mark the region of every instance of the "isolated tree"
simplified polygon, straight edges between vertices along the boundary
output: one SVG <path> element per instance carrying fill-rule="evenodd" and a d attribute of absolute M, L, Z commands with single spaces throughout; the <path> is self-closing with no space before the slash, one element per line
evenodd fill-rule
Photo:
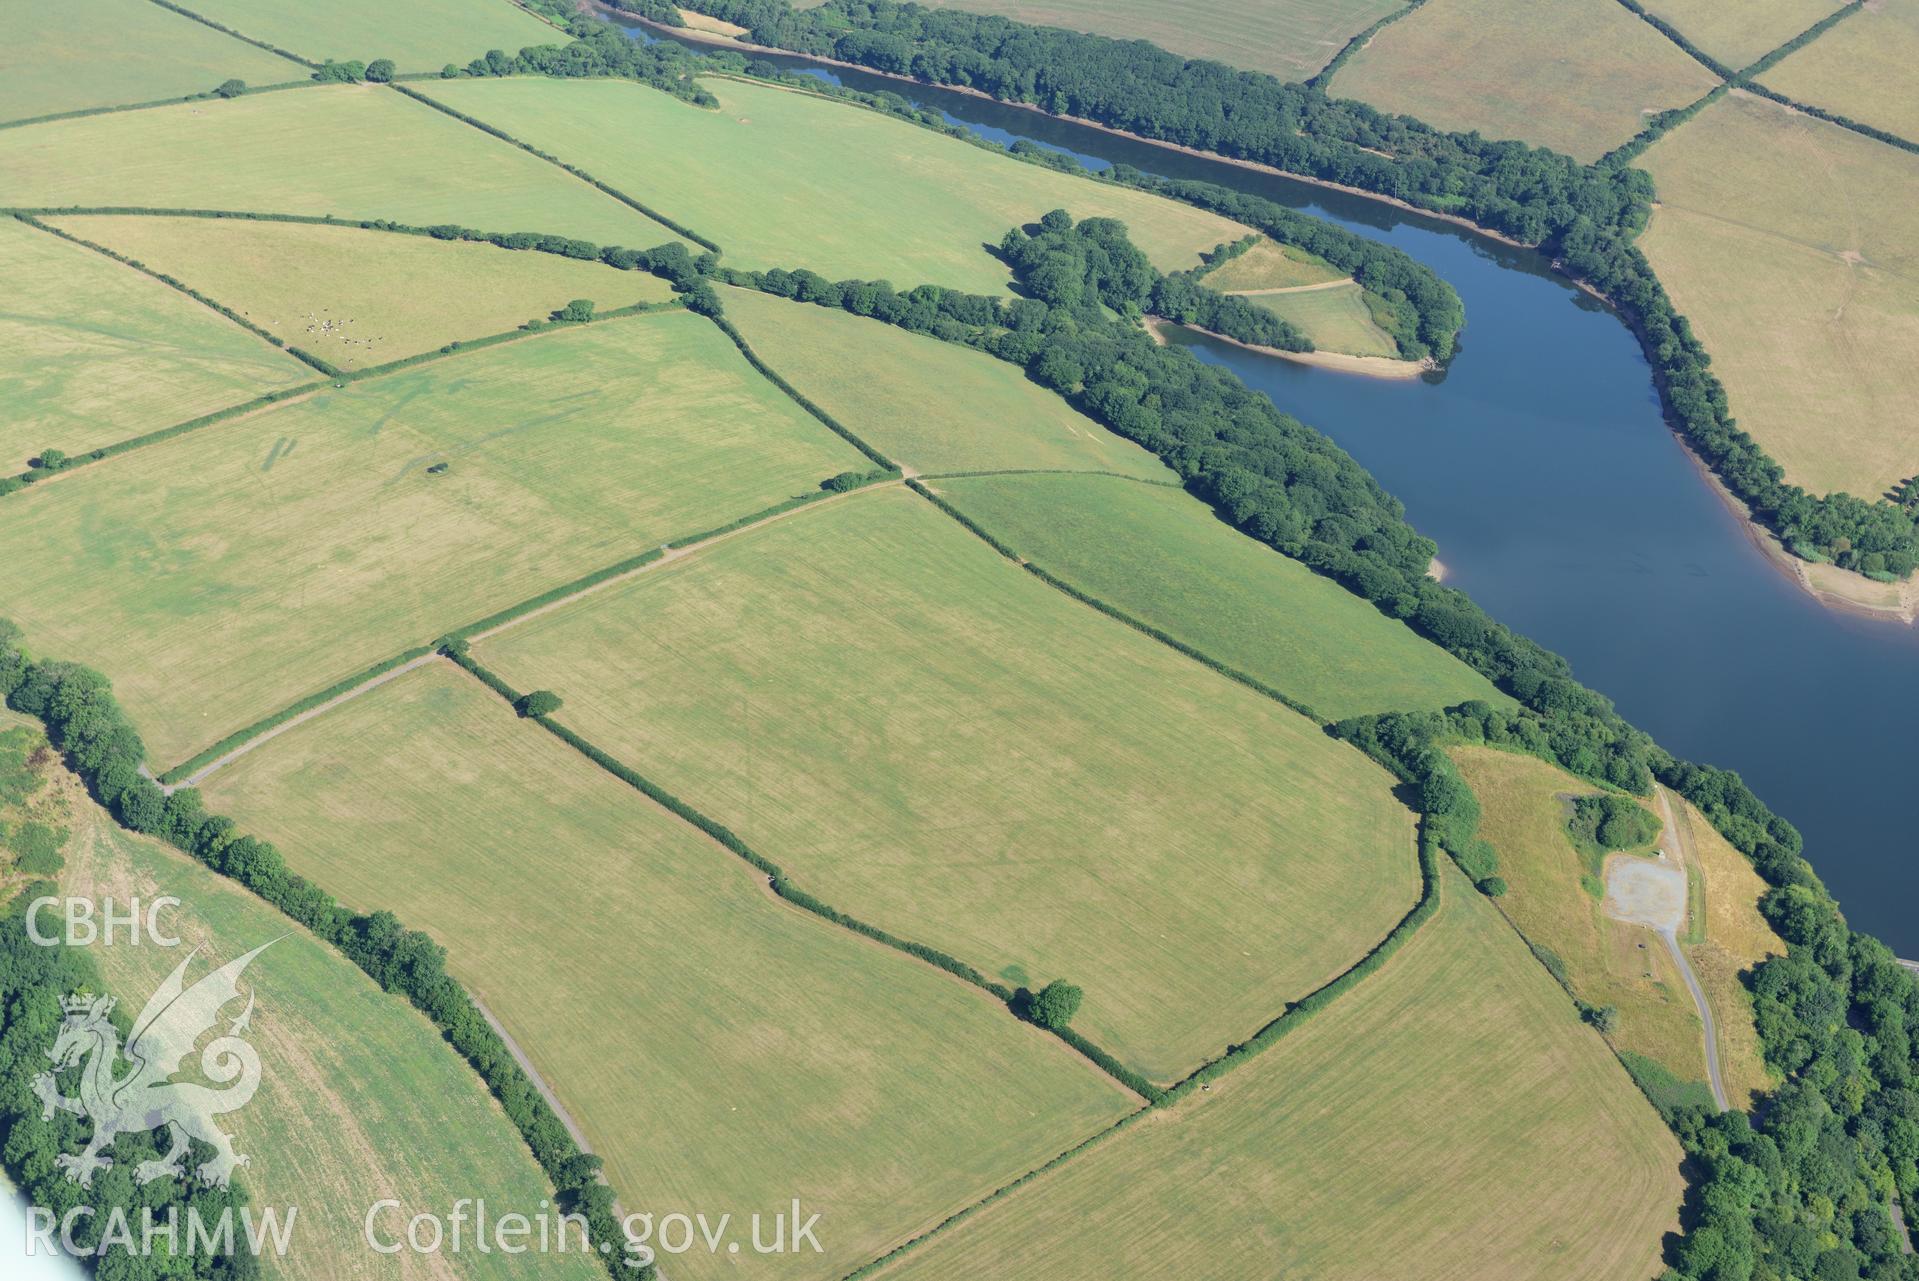
<path fill-rule="evenodd" d="M 520 716 L 528 718 L 546 716 L 556 712 L 562 705 L 562 701 L 558 695 L 548 690 L 535 690 L 521 697 L 515 707 Z"/>
<path fill-rule="evenodd" d="M 1616 1032 L 1618 1025 L 1618 1012 L 1615 1007 L 1608 1005 L 1594 1008 L 1590 1015 L 1590 1023 L 1604 1035 L 1610 1036 Z"/>
<path fill-rule="evenodd" d="M 584 322 L 593 319 L 595 307 L 593 300 L 587 299 L 575 299 L 570 301 L 563 307 L 550 314 L 555 321 L 575 322 Z"/>
<path fill-rule="evenodd" d="M 1507 893 L 1508 889 L 1507 884 L 1501 876 L 1493 875 L 1481 879 L 1477 884 L 1477 888 L 1488 897 L 1501 897 Z"/>
<path fill-rule="evenodd" d="M 1053 980 L 1031 998 L 1029 1016 L 1034 1023 L 1046 1028 L 1056 1030 L 1065 1028 L 1080 1008 L 1083 997 L 1082 988 L 1059 980 Z"/>
<path fill-rule="evenodd" d="M 247 93 L 247 85 L 242 79 L 232 78 L 221 83 L 214 91 L 216 95 L 224 99 L 231 99 Z"/>
<path fill-rule="evenodd" d="M 365 70 L 365 79 L 370 82 L 377 83 L 390 83 L 394 76 L 396 71 L 395 63 L 389 58 L 378 58 L 367 64 Z"/>

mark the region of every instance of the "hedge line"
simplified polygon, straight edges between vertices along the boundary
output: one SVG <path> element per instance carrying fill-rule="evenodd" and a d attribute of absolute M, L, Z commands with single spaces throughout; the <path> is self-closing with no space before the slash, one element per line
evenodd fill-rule
<path fill-rule="evenodd" d="M 1000 469 L 968 470 L 920 474 L 919 479 L 929 481 L 1007 476 L 1048 475 L 1080 475 L 1118 479 L 1155 487 L 1184 489 L 1177 480 L 1161 480 L 1119 472 L 1096 469 L 1064 468 L 1004 468 Z"/>
<path fill-rule="evenodd" d="M 638 791 L 765 875 L 773 892 L 786 901 L 829 922 L 928 963 L 996 997 L 1010 1006 L 1018 994 L 1006 985 L 991 980 L 974 967 L 937 948 L 902 938 L 838 909 L 795 885 L 781 866 L 756 851 L 731 830 L 549 716 L 531 716 L 536 723 L 608 773 Z M 1150 1100 L 1158 1095 L 1157 1087 L 1083 1037 L 1069 1031 L 1057 1035 L 1126 1086 Z M 472 656 L 461 644 L 445 647 L 441 652 L 511 704 L 518 704 L 522 694 Z"/>
<path fill-rule="evenodd" d="M 100 115 L 144 110 L 173 105 L 221 99 L 226 96 L 211 90 L 204 92 L 145 102 L 83 108 L 14 120 L 0 122 L 0 130 Z M 312 80 L 302 80 L 248 87 L 242 93 L 235 96 L 311 87 Z"/>
<path fill-rule="evenodd" d="M 1864 0 L 1851 0 L 1851 2 L 1824 17 L 1799 34 L 1738 71 L 1732 78 L 1738 83 L 1748 82 L 1769 70 L 1792 53 L 1808 44 L 1839 22 L 1864 8 Z"/>
<path fill-rule="evenodd" d="M 612 1213 L 613 1193 L 599 1176 L 600 1160 L 584 1154 L 460 983 L 444 972 L 444 950 L 422 933 L 407 929 L 390 913 L 357 914 L 290 869 L 273 845 L 241 833 L 231 818 L 207 814 L 197 790 L 185 787 L 168 795 L 139 771 L 145 748 L 103 676 L 76 663 L 30 658 L 19 648 L 19 628 L 0 619 L 0 694 L 10 708 L 39 720 L 94 795 L 124 827 L 162 839 L 246 887 L 339 950 L 389 992 L 401 994 L 430 1019 L 484 1080 L 553 1182 L 560 1207 L 586 1216 L 591 1241 L 606 1244 L 602 1258 L 612 1277 L 648 1281 L 654 1270 L 623 1267 L 623 1235 Z"/>
<path fill-rule="evenodd" d="M 493 630 L 526 614 L 608 580 L 633 571 L 659 559 L 664 553 L 664 549 L 656 547 L 594 571 L 579 578 L 509 606 L 479 620 L 456 629 L 447 635 L 449 639 L 467 640 L 476 635 Z"/>
<path fill-rule="evenodd" d="M 770 381 L 809 414 L 846 441 L 881 468 L 897 473 L 901 470 L 898 464 L 870 445 L 811 400 L 762 360 L 739 331 L 721 313 L 710 317 L 735 345 L 753 368 Z"/>
<path fill-rule="evenodd" d="M 686 239 L 713 253 L 722 252 L 719 245 L 582 170 L 549 153 L 539 150 L 498 128 L 400 84 L 391 84 L 390 88 L 420 103 L 445 114 L 556 166 Z"/>
<path fill-rule="evenodd" d="M 143 262 L 39 220 L 31 215 L 15 213 L 16 219 L 39 230 L 90 250 L 165 284 L 217 313 L 271 345 L 284 351 L 328 377 L 339 377 L 341 373 L 336 367 L 314 355 L 287 343 L 237 312 L 173 276 L 149 268 Z"/>
<path fill-rule="evenodd" d="M 1749 82 L 1741 86 L 1749 91 L 1797 111 L 1910 153 L 1919 154 L 1919 143 L 1888 131 L 1834 112 L 1796 100 L 1756 82 Z"/>
<path fill-rule="evenodd" d="M 1671 42 L 1723 80 L 1731 80 L 1737 73 L 1708 54 L 1665 20 L 1647 11 L 1638 0 L 1619 0 L 1620 4 L 1663 35 Z"/>
<path fill-rule="evenodd" d="M 1722 83 L 1716 85 L 1698 100 L 1685 106 L 1656 113 L 1639 133 L 1601 158 L 1596 164 L 1618 168 L 1623 168 L 1671 130 L 1688 121 L 1726 94 L 1732 86 Z"/>
<path fill-rule="evenodd" d="M 170 0 L 151 0 L 163 8 L 213 29 L 233 38 L 281 57 L 310 69 L 317 69 L 320 65 L 292 52 L 242 33 L 175 3 Z"/>
<path fill-rule="evenodd" d="M 384 660 L 325 689 L 309 695 L 261 720 L 229 735 L 159 775 L 159 781 L 165 785 L 174 785 L 233 749 L 382 675 L 433 652 L 433 646 L 421 646 Z"/>

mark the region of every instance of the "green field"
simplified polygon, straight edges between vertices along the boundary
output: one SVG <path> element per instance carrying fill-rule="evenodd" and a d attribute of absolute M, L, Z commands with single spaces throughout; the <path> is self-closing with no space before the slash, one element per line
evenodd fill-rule
<path fill-rule="evenodd" d="M 1298 287 L 1348 279 L 1348 274 L 1305 250 L 1269 240 L 1262 240 L 1244 252 L 1203 273 L 1204 284 L 1216 290 L 1226 292 Z"/>
<path fill-rule="evenodd" d="M 1008 271 L 987 252 L 1015 224 L 1031 223 L 1053 208 L 1066 207 L 1077 217 L 1109 215 L 1126 221 L 1132 240 L 1163 269 L 1195 267 L 1199 253 L 1246 234 L 1246 228 L 1183 204 L 1024 163 L 872 111 L 791 90 L 727 79 L 702 81 L 721 101 L 718 111 L 701 109 L 645 86 L 622 81 L 507 78 L 432 83 L 424 88 L 432 97 L 577 165 L 726 248 L 729 263 L 746 268 L 807 267 L 830 278 L 886 278 L 902 289 L 928 282 L 988 293 L 1005 289 Z"/>
<path fill-rule="evenodd" d="M 1763 76 L 1763 84 L 1795 99 L 1914 140 L 1919 138 L 1919 81 L 1912 72 L 1919 59 L 1919 11 L 1909 4 L 1868 4 L 1792 54 Z"/>
<path fill-rule="evenodd" d="M 1612 1006 L 1620 1013 L 1614 1044 L 1657 1061 L 1682 1080 L 1706 1081 L 1701 1024 L 1692 999 L 1656 931 L 1611 919 L 1602 912 L 1601 898 L 1579 883 L 1589 864 L 1566 834 L 1567 807 L 1559 797 L 1592 794 L 1596 789 L 1544 761 L 1487 748 L 1455 748 L 1452 754 L 1484 810 L 1480 833 L 1499 853 L 1500 874 L 1510 888 L 1499 905 L 1528 939 L 1564 960 L 1570 985 L 1581 998 L 1596 1006 Z M 1731 981 L 1707 990 L 1718 1021 L 1731 1029 L 1743 1019 L 1744 1029 L 1729 1034 L 1737 1046 L 1722 1046 L 1722 1065 L 1731 1091 L 1755 1087 L 1767 1079 L 1757 1053 L 1750 1003 L 1735 975 L 1765 955 L 1750 929 L 1733 931 L 1730 923 L 1741 905 L 1730 884 L 1724 889 L 1726 929 L 1707 934 L 1710 942 L 1734 963 L 1719 967 Z M 1740 887 L 1745 915 L 1758 920 L 1754 904 L 1764 887 L 1741 858 L 1749 883 Z M 1733 881 L 1729 869 L 1719 880 Z"/>
<path fill-rule="evenodd" d="M 231 77 L 262 85 L 305 79 L 309 71 L 300 65 L 239 41 L 143 0 L 93 0 L 86 4 L 48 4 L 30 0 L 0 0 L 0 30 L 6 31 L 6 47 L 0 49 L 0 123 L 98 107 L 133 104 L 208 92 Z"/>
<path fill-rule="evenodd" d="M 1137 0 L 933 0 L 932 5 L 1007 16 L 1028 23 L 1096 33 L 1124 40 L 1144 40 L 1186 57 L 1210 59 L 1248 70 L 1265 71 L 1289 80 L 1304 80 L 1318 71 L 1358 32 L 1401 7 L 1397 0 L 1216 0 L 1174 7 Z"/>
<path fill-rule="evenodd" d="M 600 567 L 816 487 L 822 478 L 867 463 L 751 370 L 715 326 L 686 312 L 666 312 L 538 337 L 432 363 L 216 426 L 80 471 L 5 499 L 0 561 L 42 566 L 9 590 L 7 607 L 35 648 L 88 662 L 111 674 L 159 769 L 374 662 Z"/>
<path fill-rule="evenodd" d="M 1258 293 L 1242 295 L 1248 301 L 1283 318 L 1313 340 L 1316 349 L 1354 355 L 1398 359 L 1400 350 L 1393 336 L 1376 323 L 1366 301 L 1366 291 L 1356 281 L 1322 288 L 1308 288 L 1275 293 Z"/>
<path fill-rule="evenodd" d="M 553 1190 L 517 1132 L 472 1070 L 403 998 L 383 992 L 353 964 L 242 888 L 154 841 L 128 835 L 91 803 L 69 775 L 74 821 L 61 892 L 120 905 L 169 893 L 183 902 L 160 919 L 185 945 L 179 949 L 118 945 L 89 949 L 103 979 L 132 1015 L 191 948 L 199 947 L 188 981 L 269 940 L 277 940 L 248 969 L 242 986 L 257 998 L 249 1039 L 263 1061 L 259 1094 L 220 1120 L 250 1163 L 239 1176 L 257 1207 L 298 1207 L 293 1244 L 272 1275 L 297 1278 L 421 1277 L 420 1259 L 377 1255 L 362 1242 L 363 1219 L 376 1200 L 398 1197 L 408 1209 L 381 1218 L 383 1236 L 403 1232 L 406 1217 L 419 1210 L 445 1214 L 457 1197 L 485 1197 L 494 1213 L 538 1214 Z M 461 1278 L 604 1278 L 602 1265 L 577 1251 L 565 1256 L 460 1255 Z"/>
<path fill-rule="evenodd" d="M 1111 471 L 1169 481 L 1175 475 L 1152 455 L 1071 408 L 1063 399 L 1028 379 L 1018 366 L 966 348 L 844 312 L 743 290 L 725 290 L 725 312 L 760 356 L 808 397 L 885 454 L 921 472 L 1022 468 Z"/>
<path fill-rule="evenodd" d="M 1391 796 L 1387 775 L 1304 719 L 1073 601 L 1016 569 L 925 501 L 898 487 L 872 491 L 742 536 L 513 629 L 477 649 L 516 686 L 558 690 L 567 724 L 732 829 L 824 900 L 902 936 L 937 946 L 1011 983 L 1037 985 L 1062 976 L 1087 990 L 1077 1025 L 1148 1076 L 1170 1079 L 1245 1036 L 1375 944 L 1413 901 L 1416 885 L 1409 816 Z"/>
<path fill-rule="evenodd" d="M 1919 347 L 1919 158 L 1748 94 L 1735 92 L 1651 147 L 1639 162 L 1654 175 L 1660 202 L 1640 246 L 1711 355 L 1738 423 L 1784 466 L 1787 478 L 1819 494 L 1841 489 L 1867 499 L 1919 471 L 1919 422 L 1911 411 L 1919 392 L 1919 367 L 1910 357 Z"/>
<path fill-rule="evenodd" d="M 1711 56 L 1734 69 L 1743 68 L 1821 20 L 1840 5 L 1834 0 L 1745 0 L 1733 5 L 1720 0 L 1642 0 L 1646 9 L 1667 22 Z"/>
<path fill-rule="evenodd" d="M 50 219 L 55 225 L 188 283 L 281 339 L 342 369 L 355 370 L 515 328 L 583 296 L 605 310 L 671 298 L 671 289 L 657 277 L 539 252 L 515 252 L 486 245 L 321 225 L 223 219 L 103 216 Z"/>
<path fill-rule="evenodd" d="M 12 474 L 45 448 L 57 448 L 73 455 L 315 378 L 313 371 L 180 292 L 96 253 L 9 218 L 0 218 L 0 275 L 8 284 L 0 304 L 0 474 Z"/>
<path fill-rule="evenodd" d="M 1343 588 L 1222 523 L 1204 504 L 1181 491 L 1101 477 L 1009 476 L 940 480 L 935 486 L 942 496 L 1022 556 L 1066 581 L 1308 705 L 1327 720 L 1392 710 L 1443 707 L 1478 698 L 1504 706 L 1511 702 L 1477 673 Z"/>
<path fill-rule="evenodd" d="M 1696 101 L 1718 82 L 1711 72 L 1614 0 L 1436 0 L 1384 29 L 1337 73 L 1330 90 L 1337 96 L 1362 99 L 1385 111 L 1410 114 L 1443 129 L 1476 130 L 1491 138 L 1524 140 L 1590 162 L 1639 133 L 1650 114 Z"/>
<path fill-rule="evenodd" d="M 1570 1003 L 1490 905 L 1448 865 L 1441 911 L 1379 972 L 1255 1061 L 1169 1113 L 1136 1124 L 918 1249 L 879 1274 L 888 1281 L 1013 1277 L 1098 1281 L 1120 1276 L 1176 1276 L 1194 1281 L 1234 1281 L 1253 1276 L 1348 1281 L 1417 1276 L 1424 1281 L 1619 1281 L 1658 1273 L 1661 1232 L 1677 1230 L 1682 1181 L 1680 1147 L 1595 1034 L 1580 1025 Z"/>
<path fill-rule="evenodd" d="M 826 1257 L 804 1262 L 805 1275 L 838 1276 L 1118 1117 L 1131 1099 L 1060 1042 L 1011 1018 L 994 1000 L 925 965 L 780 903 L 750 868 L 511 710 L 451 664 L 437 664 L 374 691 L 244 757 L 208 780 L 212 803 L 278 843 L 292 866 L 356 904 L 385 906 L 448 945 L 450 967 L 506 1026 L 583 1127 L 630 1211 L 770 1212 L 797 1195 L 822 1217 Z M 701 1252 L 665 1264 L 676 1278 L 739 1275 Z"/>
<path fill-rule="evenodd" d="M 419 225 L 454 222 L 488 231 L 531 231 L 563 234 L 599 243 L 647 247 L 674 239 L 670 231 L 556 167 L 392 90 L 370 86 L 314 86 L 295 90 L 77 119 L 0 132 L 0 168 L 10 203 L 30 207 L 210 208 L 353 218 L 386 218 Z"/>
<path fill-rule="evenodd" d="M 323 5 L 304 0 L 189 0 L 187 7 L 242 34 L 285 49 L 313 61 L 391 58 L 401 71 L 437 71 L 449 61 L 462 65 L 496 47 L 511 54 L 528 45 L 566 44 L 567 35 L 506 0 L 408 0 L 402 5 L 375 0 L 327 0 Z"/>

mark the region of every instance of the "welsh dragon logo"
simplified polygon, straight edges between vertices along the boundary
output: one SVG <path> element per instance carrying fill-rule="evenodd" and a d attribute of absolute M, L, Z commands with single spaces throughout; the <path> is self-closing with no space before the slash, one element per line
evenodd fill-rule
<path fill-rule="evenodd" d="M 141 1185 L 166 1177 L 187 1177 L 183 1162 L 191 1137 L 214 1147 L 215 1156 L 194 1171 L 207 1185 L 226 1187 L 235 1169 L 249 1163 L 213 1119 L 245 1105 L 256 1093 L 262 1072 L 257 1052 L 241 1035 L 249 1028 L 255 1002 L 249 990 L 245 1010 L 201 1051 L 198 1065 L 206 1078 L 226 1088 L 172 1080 L 203 1034 L 218 1023 L 222 1009 L 240 997 L 239 977 L 271 941 L 185 986 L 185 974 L 197 951 L 188 955 L 154 993 L 135 1021 L 123 1053 L 110 1018 L 114 998 L 78 996 L 63 999 L 66 1016 L 49 1055 L 55 1066 L 33 1082 L 47 1119 L 60 1110 L 92 1119 L 95 1131 L 82 1153 L 58 1155 L 55 1161 L 71 1181 L 90 1187 L 95 1172 L 113 1165 L 105 1153 L 119 1134 L 169 1128 L 172 1146 L 162 1159 L 141 1162 L 134 1173 Z M 83 1062 L 78 1098 L 61 1095 L 54 1075 Z M 131 1066 L 120 1075 L 122 1058 Z"/>

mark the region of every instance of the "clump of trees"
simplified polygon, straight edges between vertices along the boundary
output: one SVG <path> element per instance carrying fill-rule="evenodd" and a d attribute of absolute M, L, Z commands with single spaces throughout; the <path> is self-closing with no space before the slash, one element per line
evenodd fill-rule
<path fill-rule="evenodd" d="M 312 74 L 312 79 L 321 83 L 359 83 L 366 79 L 367 64 L 358 60 L 339 61 L 328 59 Z"/>
<path fill-rule="evenodd" d="M 1567 821 L 1568 832 L 1575 846 L 1583 851 L 1602 852 L 1624 850 L 1647 845 L 1658 837 L 1661 828 L 1658 820 L 1630 798 L 1614 794 L 1578 796 L 1573 803 L 1573 812 Z"/>
<path fill-rule="evenodd" d="M 231 78 L 218 85 L 214 91 L 215 95 L 224 99 L 231 99 L 243 95 L 249 90 L 245 81 L 235 78 Z"/>
<path fill-rule="evenodd" d="M 1066 1029 L 1079 1010 L 1083 1001 L 1082 988 L 1060 980 L 1048 982 L 1038 993 L 1026 993 L 1021 1014 L 1032 1022 L 1047 1029 L 1057 1031 Z"/>
<path fill-rule="evenodd" d="M 537 718 L 552 715 L 562 707 L 562 699 L 550 690 L 536 690 L 525 694 L 516 701 L 515 709 L 522 718 Z"/>
<path fill-rule="evenodd" d="M 549 315 L 553 321 L 566 323 L 582 323 L 592 320 L 596 307 L 592 299 L 572 299 L 563 307 L 555 310 Z"/>

